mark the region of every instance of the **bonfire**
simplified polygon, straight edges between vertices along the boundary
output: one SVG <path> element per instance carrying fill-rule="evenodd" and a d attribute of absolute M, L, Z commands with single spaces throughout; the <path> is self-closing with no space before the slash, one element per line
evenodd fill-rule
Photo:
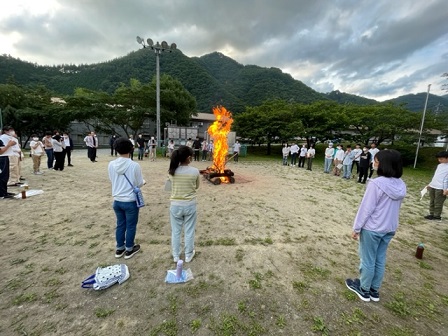
<path fill-rule="evenodd" d="M 231 112 L 222 106 L 212 108 L 216 119 L 211 126 L 207 129 L 213 143 L 213 164 L 209 167 L 201 172 L 208 180 L 215 184 L 226 183 L 234 183 L 235 181 L 233 177 L 234 173 L 230 170 L 225 168 L 227 162 L 228 150 L 227 136 L 230 131 L 233 120 Z"/>

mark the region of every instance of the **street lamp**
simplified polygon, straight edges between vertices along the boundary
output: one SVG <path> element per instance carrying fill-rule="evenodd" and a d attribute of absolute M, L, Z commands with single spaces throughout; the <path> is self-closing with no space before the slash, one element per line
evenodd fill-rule
<path fill-rule="evenodd" d="M 415 169 L 416 167 L 418 156 L 419 148 L 420 146 L 423 129 L 425 117 L 427 106 L 429 95 L 431 84 L 428 85 L 428 86 L 426 99 L 423 112 L 420 129 L 419 135 L 419 139 L 417 145 L 414 164 L 413 168 Z"/>
<path fill-rule="evenodd" d="M 168 42 L 164 41 L 160 44 L 158 41 L 155 45 L 152 39 L 148 38 L 145 43 L 144 39 L 138 36 L 137 35 L 136 41 L 140 44 L 145 48 L 149 48 L 155 51 L 156 59 L 156 131 L 157 143 L 159 147 L 161 138 L 160 135 L 160 78 L 159 59 L 159 55 L 163 52 L 171 52 L 177 48 L 176 44 L 172 42 L 171 46 L 168 46 Z"/>

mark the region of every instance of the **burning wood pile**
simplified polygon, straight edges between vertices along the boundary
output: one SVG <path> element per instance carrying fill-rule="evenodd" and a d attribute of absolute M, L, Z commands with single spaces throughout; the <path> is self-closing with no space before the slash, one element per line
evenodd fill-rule
<path fill-rule="evenodd" d="M 223 183 L 235 183 L 234 174 L 230 169 L 226 169 L 225 166 L 228 161 L 227 157 L 228 155 L 228 150 L 227 135 L 230 131 L 233 120 L 231 112 L 226 110 L 223 106 L 213 107 L 213 112 L 216 118 L 215 122 L 207 129 L 213 143 L 213 165 L 204 170 L 199 171 L 209 181 L 216 185 Z"/>

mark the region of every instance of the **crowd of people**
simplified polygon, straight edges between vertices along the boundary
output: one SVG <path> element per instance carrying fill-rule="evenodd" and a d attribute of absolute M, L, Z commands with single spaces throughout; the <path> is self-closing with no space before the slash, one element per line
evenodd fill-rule
<path fill-rule="evenodd" d="M 361 149 L 361 144 L 356 144 L 354 150 L 350 144 L 345 149 L 341 143 L 334 147 L 333 143 L 329 143 L 324 154 L 324 173 L 339 176 L 345 179 L 357 178 L 358 183 L 366 184 L 367 179 L 371 179 L 374 171 L 373 165 L 375 156 L 379 151 L 374 142 L 369 147 L 365 146 Z M 300 148 L 295 142 L 291 146 L 285 143 L 282 149 L 283 165 L 294 167 L 305 168 L 306 162 L 306 169 L 311 171 L 316 152 L 311 144 L 308 148 L 304 143 Z M 356 166 L 356 174 L 352 172 Z"/>

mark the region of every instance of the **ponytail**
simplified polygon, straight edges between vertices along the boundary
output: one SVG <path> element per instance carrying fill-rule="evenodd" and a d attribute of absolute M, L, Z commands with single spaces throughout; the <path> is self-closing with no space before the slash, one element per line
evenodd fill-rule
<path fill-rule="evenodd" d="M 174 176 L 175 172 L 175 171 L 179 166 L 181 164 L 186 162 L 188 158 L 192 156 L 193 155 L 193 151 L 190 147 L 186 146 L 180 146 L 178 149 L 174 150 L 171 156 L 170 164 L 168 172 L 170 175 Z"/>

